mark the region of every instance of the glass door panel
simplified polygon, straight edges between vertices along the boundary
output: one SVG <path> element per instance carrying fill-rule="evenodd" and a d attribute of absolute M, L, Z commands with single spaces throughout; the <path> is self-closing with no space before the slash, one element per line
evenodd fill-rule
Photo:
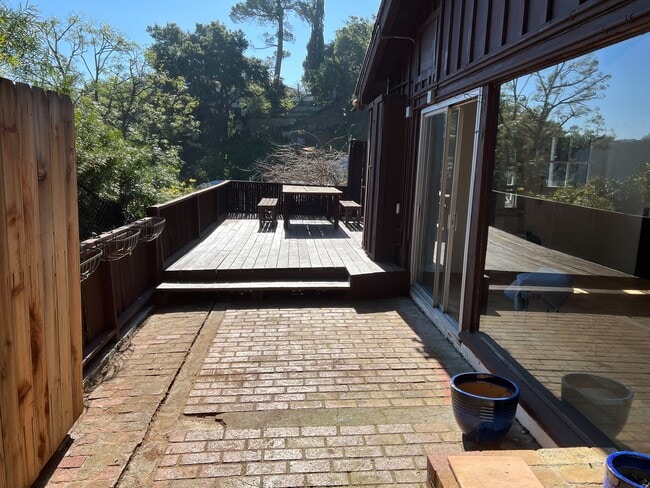
<path fill-rule="evenodd" d="M 437 258 L 436 262 L 438 266 L 435 274 L 434 293 L 434 304 L 445 310 L 448 296 L 449 268 L 448 262 L 451 256 L 451 240 L 453 236 L 452 208 L 453 204 L 452 195 L 455 170 L 457 138 L 459 115 L 459 108 L 450 111 L 445 144 L 445 154 L 443 170 L 441 177 L 441 188 L 439 196 L 439 233 L 436 245 Z"/>
<path fill-rule="evenodd" d="M 440 210 L 440 195 L 441 177 L 443 165 L 445 132 L 447 114 L 446 110 L 441 113 L 437 113 L 426 117 L 423 122 L 422 158 L 421 162 L 420 185 L 422 198 L 419 207 L 419 224 L 420 234 L 418 260 L 416 266 L 415 280 L 427 294 L 433 298 L 434 284 L 436 273 L 438 235 L 439 231 L 438 222 Z"/>

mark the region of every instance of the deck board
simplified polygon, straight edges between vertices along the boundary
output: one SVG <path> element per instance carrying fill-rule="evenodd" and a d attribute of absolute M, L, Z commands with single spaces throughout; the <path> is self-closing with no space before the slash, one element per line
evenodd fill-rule
<path fill-rule="evenodd" d="M 382 272 L 397 266 L 372 262 L 361 247 L 361 230 L 352 230 L 341 223 L 337 229 L 328 220 L 315 218 L 301 219 L 292 219 L 289 229 L 285 229 L 282 225 L 265 226 L 260 230 L 258 220 L 253 218 L 227 218 L 210 232 L 192 248 L 168 267 L 168 271 L 188 271 L 252 269 L 346 268 L 351 275 Z"/>

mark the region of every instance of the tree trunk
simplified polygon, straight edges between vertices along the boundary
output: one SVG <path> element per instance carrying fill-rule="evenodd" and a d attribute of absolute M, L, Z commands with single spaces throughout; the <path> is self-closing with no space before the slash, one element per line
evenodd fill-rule
<path fill-rule="evenodd" d="M 276 0 L 276 12 L 278 25 L 277 36 L 277 46 L 275 66 L 274 73 L 274 83 L 278 83 L 280 80 L 281 70 L 283 57 L 284 25 L 284 10 L 282 4 L 282 0 Z"/>

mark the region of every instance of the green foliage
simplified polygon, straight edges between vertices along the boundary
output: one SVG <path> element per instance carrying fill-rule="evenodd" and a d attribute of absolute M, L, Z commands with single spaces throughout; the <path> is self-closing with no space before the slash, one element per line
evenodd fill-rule
<path fill-rule="evenodd" d="M 4 0 L 0 0 L 0 75 L 7 77 L 14 77 L 15 73 L 31 66 L 35 55 L 39 49 L 38 39 L 36 35 L 39 25 L 38 14 L 34 6 L 20 5 L 15 9 L 10 8 Z"/>
<path fill-rule="evenodd" d="M 588 207 L 614 211 L 636 215 L 641 214 L 644 206 L 644 202 L 650 202 L 647 198 L 650 180 L 649 175 L 641 175 L 620 181 L 612 179 L 595 178 L 589 180 L 585 186 L 559 188 L 547 198 L 555 201 L 564 202 Z M 646 164 L 646 168 L 650 166 L 650 164 Z"/>
<path fill-rule="evenodd" d="M 610 76 L 599 72 L 597 59 L 588 56 L 562 63 L 551 68 L 506 83 L 501 86 L 501 93 L 495 175 L 495 188 L 504 189 L 507 178 L 514 174 L 518 185 L 525 187 L 527 191 L 537 192 L 548 171 L 548 163 L 554 159 L 550 153 L 553 139 L 571 136 L 576 141 L 580 140 L 585 142 L 599 138 L 603 131 L 603 120 L 597 107 L 593 106 L 592 102 L 602 97 Z M 580 121 L 580 128 L 567 126 L 570 121 Z"/>
<path fill-rule="evenodd" d="M 344 110 L 348 110 L 350 106 L 350 101 L 354 93 L 356 83 L 365 55 L 366 50 L 371 38 L 374 22 L 370 19 L 352 16 L 347 20 L 345 26 L 337 31 L 333 42 L 325 46 L 325 53 L 323 62 L 317 70 L 305 73 L 303 81 L 317 101 L 324 104 L 330 104 L 335 103 Z"/>
<path fill-rule="evenodd" d="M 628 161 L 629 150 L 610 151 L 615 141 L 613 134 L 607 134 L 604 120 L 594 102 L 604 96 L 610 76 L 600 72 L 596 58 L 588 56 L 554 66 L 547 70 L 524 77 L 502 85 L 501 93 L 494 187 L 499 190 L 513 191 L 507 181 L 514 179 L 517 192 L 565 203 L 635 215 L 640 215 L 650 202 L 650 162 L 638 166 L 638 155 Z M 547 188 L 547 179 L 552 161 L 559 165 L 566 164 L 568 176 L 564 186 Z M 569 184 L 571 162 L 582 165 L 589 164 L 594 174 L 577 184 Z M 633 176 L 613 178 L 596 177 L 600 168 L 604 175 L 601 159 L 612 165 L 612 174 Z"/>
<path fill-rule="evenodd" d="M 605 181 L 601 178 L 597 178 L 589 181 L 585 186 L 579 187 L 566 187 L 557 189 L 554 193 L 549 196 L 549 199 L 560 202 L 573 204 L 582 206 L 607 210 L 616 210 L 611 198 L 612 196 Z"/>
<path fill-rule="evenodd" d="M 260 134 L 240 136 L 232 139 L 229 143 L 227 148 L 225 160 L 224 177 L 230 179 L 243 180 L 247 180 L 251 179 L 254 162 L 264 158 L 273 148 L 273 144 L 271 139 L 267 134 L 260 133 Z"/>
<path fill-rule="evenodd" d="M 184 141 L 183 152 L 186 163 L 183 174 L 201 181 L 223 177 L 225 150 L 230 138 L 239 133 L 241 127 L 233 106 L 238 103 L 242 106 L 251 106 L 258 110 L 265 110 L 270 84 L 267 68 L 258 60 L 244 56 L 248 44 L 242 31 L 230 31 L 218 21 L 205 25 L 198 23 L 194 32 L 184 32 L 175 24 L 157 25 L 147 28 L 154 41 L 148 53 L 154 68 L 171 79 L 185 79 L 187 91 L 197 102 L 193 114 L 201 127 L 196 141 Z M 168 93 L 173 94 L 175 90 L 171 87 Z"/>
<path fill-rule="evenodd" d="M 186 191 L 192 186 L 179 181 L 179 172 L 183 162 L 180 156 L 180 143 L 195 139 L 198 127 L 193 115 L 196 102 L 189 94 L 182 78 L 172 78 L 152 70 L 143 54 L 116 29 L 73 14 L 62 20 L 55 18 L 41 19 L 37 10 L 31 7 L 23 7 L 13 10 L 0 3 L 0 70 L 15 79 L 70 95 L 75 104 L 78 181 L 86 193 L 120 208 L 124 221 L 143 216 L 147 206 Z M 80 220 L 94 223 L 92 210 L 80 204 Z M 97 227 L 85 230 L 104 231 L 101 222 L 96 222 Z"/>
<path fill-rule="evenodd" d="M 218 22 L 197 25 L 194 31 L 184 31 L 174 24 L 148 27 L 154 42 L 145 53 L 113 27 L 76 14 L 63 18 L 41 18 L 38 10 L 26 4 L 15 9 L 9 8 L 5 0 L 0 0 L 0 75 L 68 94 L 75 104 L 78 181 L 86 193 L 119 207 L 126 220 L 142 216 L 147 206 L 190 190 L 195 182 L 228 178 L 249 179 L 253 172 L 251 166 L 272 151 L 271 136 L 263 131 L 250 134 L 245 116 L 283 115 L 294 105 L 280 77 L 282 58 L 288 55 L 282 44 L 293 40 L 289 20 L 297 18 L 309 22 L 312 28 L 305 68 L 323 102 L 338 104 L 322 121 L 329 138 L 334 133 L 336 145 L 350 137 L 350 129 L 339 127 L 342 109 L 347 107 L 372 29 L 372 22 L 352 17 L 327 49 L 329 59 L 326 64 L 323 42 L 324 0 L 242 0 L 233 7 L 231 16 L 236 21 L 252 20 L 274 28 L 267 36 L 268 44 L 276 48 L 275 76 L 271 76 L 267 63 L 244 55 L 249 45 L 243 31 L 230 31 Z M 79 206 L 85 222 L 93 222 L 93 217 L 87 208 Z"/>
<path fill-rule="evenodd" d="M 77 132 L 77 160 L 79 180 L 84 187 L 104 200 L 119 203 L 126 220 L 142 217 L 147 207 L 162 200 L 166 196 L 184 191 L 184 185 L 179 182 L 178 177 L 181 161 L 175 148 L 162 148 L 151 141 L 140 143 L 125 138 L 120 130 L 106 121 L 105 108 L 90 97 L 86 96 L 80 98 L 75 112 Z"/>
<path fill-rule="evenodd" d="M 304 72 L 304 76 L 309 78 L 313 72 L 319 69 L 324 59 L 324 52 L 325 48 L 324 43 L 324 0 L 313 0 L 312 4 L 307 7 L 305 15 L 311 26 L 311 35 L 306 47 L 306 57 L 303 63 Z"/>

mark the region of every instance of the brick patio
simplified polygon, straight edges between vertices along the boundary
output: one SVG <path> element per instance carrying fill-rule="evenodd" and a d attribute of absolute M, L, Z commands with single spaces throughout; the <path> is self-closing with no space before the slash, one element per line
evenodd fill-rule
<path fill-rule="evenodd" d="M 73 442 L 48 479 L 42 483 L 52 487 L 127 486 L 227 486 L 258 487 L 347 486 L 427 486 L 427 456 L 475 450 L 479 447 L 463 440 L 450 412 L 448 383 L 450 374 L 471 369 L 409 299 L 366 302 L 255 303 L 207 304 L 162 309 L 153 314 L 114 357 L 98 383 L 87 394 L 85 412 L 70 433 Z M 502 450 L 538 449 L 536 442 L 516 423 L 505 442 L 487 448 Z"/>

